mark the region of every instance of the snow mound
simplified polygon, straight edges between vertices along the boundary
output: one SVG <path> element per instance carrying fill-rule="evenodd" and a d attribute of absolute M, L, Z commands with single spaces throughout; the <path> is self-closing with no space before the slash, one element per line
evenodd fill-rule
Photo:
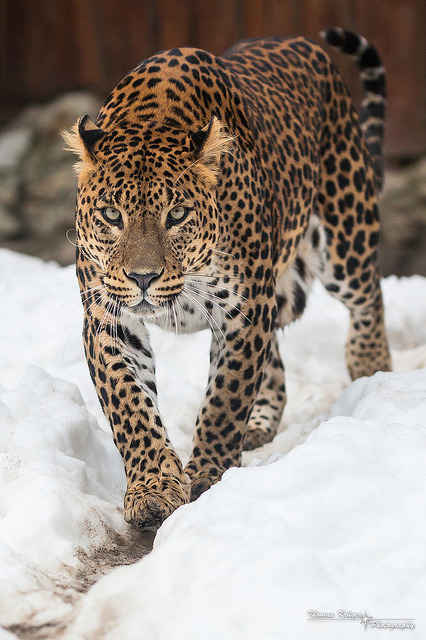
<path fill-rule="evenodd" d="M 423 549 L 426 538 L 426 396 L 426 370 L 400 374 L 380 374 L 353 382 L 331 409 L 332 418 L 322 423 L 304 443 L 269 465 L 227 471 L 222 481 L 194 503 L 181 508 L 165 522 L 155 540 L 154 551 L 138 564 L 117 570 L 97 583 L 87 595 L 69 637 L 138 640 L 141 629 L 152 631 L 149 637 L 218 639 L 277 638 L 286 637 L 319 638 L 321 621 L 307 620 L 307 611 L 366 610 L 375 618 L 414 618 L 420 627 L 426 589 L 426 557 Z M 326 638 L 360 637 L 360 620 L 326 625 Z"/>
<path fill-rule="evenodd" d="M 120 508 L 111 506 L 121 501 L 123 494 L 123 474 L 117 473 L 120 468 L 118 454 L 107 435 L 100 430 L 94 418 L 87 412 L 77 387 L 68 382 L 54 378 L 35 366 L 29 368 L 18 386 L 14 389 L 0 392 L 0 420 L 2 424 L 0 487 L 0 542 L 45 570 L 56 570 L 59 563 L 76 564 L 75 548 L 88 549 L 95 538 L 98 542 L 104 528 L 123 529 Z M 23 515 L 28 526 L 23 527 Z"/>
<path fill-rule="evenodd" d="M 0 389 L 0 420 L 1 428 L 0 453 L 0 616 L 4 625 L 20 619 L 31 619 L 32 624 L 49 621 L 52 613 L 59 618 L 70 611 L 75 595 L 72 590 L 58 586 L 58 582 L 72 575 L 85 558 L 104 545 L 110 548 L 127 530 L 122 518 L 121 505 L 125 483 L 118 453 L 111 441 L 84 407 L 80 392 L 75 385 L 53 377 L 39 368 L 30 365 L 18 385 L 10 390 Z"/>

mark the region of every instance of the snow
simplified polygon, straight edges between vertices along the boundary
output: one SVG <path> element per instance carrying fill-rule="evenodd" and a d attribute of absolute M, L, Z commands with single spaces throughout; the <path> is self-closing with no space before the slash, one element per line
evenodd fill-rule
<path fill-rule="evenodd" d="M 91 541 L 91 532 L 100 520 L 120 531 L 122 518 L 118 508 L 112 505 L 120 496 L 122 478 L 116 458 L 106 435 L 85 408 L 79 391 L 74 385 L 52 377 L 41 369 L 31 365 L 15 390 L 1 392 L 2 448 L 2 482 L 0 540 L 15 552 L 25 556 L 31 563 L 42 564 L 46 569 L 55 570 L 63 562 L 73 563 L 75 547 L 86 548 Z M 23 513 L 31 527 L 22 527 Z"/>
<path fill-rule="evenodd" d="M 286 369 L 288 400 L 281 431 L 271 444 L 243 455 L 244 468 L 228 470 L 223 480 L 196 501 L 179 509 L 159 528 L 152 552 L 140 559 L 153 540 L 130 529 L 122 520 L 122 505 L 125 483 L 121 460 L 93 390 L 85 364 L 80 336 L 82 312 L 73 270 L 2 250 L 0 256 L 0 620 L 0 638 L 37 637 L 120 640 L 186 638 L 215 639 L 361 638 L 365 627 L 358 618 L 344 620 L 339 611 L 388 620 L 398 618 L 414 623 L 415 629 L 373 629 L 374 620 L 367 622 L 368 630 L 380 637 L 426 638 L 424 599 L 426 591 L 426 377 L 426 363 L 426 278 L 388 278 L 383 284 L 387 323 L 395 371 L 350 383 L 342 353 L 348 322 L 346 310 L 316 285 L 303 318 L 279 336 Z M 153 327 L 150 331 L 156 358 L 161 411 L 173 442 L 185 462 L 189 454 L 195 417 L 203 395 L 208 369 L 209 333 L 177 337 Z M 309 619 L 308 610 L 335 614 L 332 620 Z"/>

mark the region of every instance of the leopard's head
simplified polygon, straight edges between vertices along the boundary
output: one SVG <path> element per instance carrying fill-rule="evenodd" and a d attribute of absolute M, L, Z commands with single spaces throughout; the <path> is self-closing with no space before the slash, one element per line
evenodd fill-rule
<path fill-rule="evenodd" d="M 181 293 L 186 275 L 203 272 L 210 265 L 219 236 L 219 219 L 216 201 L 216 187 L 221 155 L 229 150 L 231 138 L 225 134 L 222 124 L 215 116 L 200 130 L 191 132 L 174 129 L 154 121 L 138 124 L 122 121 L 110 130 L 99 129 L 86 115 L 75 126 L 72 132 L 64 135 L 69 147 L 79 155 L 76 225 L 78 251 L 94 264 L 109 299 L 132 313 L 149 316 L 165 310 Z"/>

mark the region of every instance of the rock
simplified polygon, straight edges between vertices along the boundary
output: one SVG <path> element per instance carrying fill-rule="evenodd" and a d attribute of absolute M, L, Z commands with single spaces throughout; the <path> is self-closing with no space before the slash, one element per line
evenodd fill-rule
<path fill-rule="evenodd" d="M 22 228 L 20 222 L 12 215 L 5 209 L 0 205 L 0 240 L 14 238 L 20 235 Z"/>
<path fill-rule="evenodd" d="M 29 127 L 38 135 L 56 138 L 58 132 L 71 127 L 79 118 L 88 113 L 94 121 L 101 105 L 100 99 L 88 92 L 70 92 L 59 97 L 50 103 L 43 106 L 33 106 L 26 109 L 15 119 L 14 123 L 16 127 Z"/>
<path fill-rule="evenodd" d="M 0 173 L 0 207 L 5 207 L 8 209 L 13 209 L 17 200 L 20 181 L 17 172 L 10 172 L 2 176 Z"/>
<path fill-rule="evenodd" d="M 426 276 L 426 157 L 411 166 L 398 170 L 394 170 L 386 172 L 385 188 L 380 203 L 381 223 L 381 233 L 380 256 L 383 275 L 395 273 L 402 275 L 409 275 L 417 273 Z"/>
<path fill-rule="evenodd" d="M 32 180 L 26 185 L 26 198 L 46 201 L 56 201 L 65 197 L 70 194 L 75 201 L 75 195 L 77 180 L 72 167 L 69 163 L 64 163 L 55 169 L 50 166 L 50 172 L 42 176 L 37 180 Z"/>
<path fill-rule="evenodd" d="M 6 131 L 0 135 L 0 174 L 8 172 L 12 170 L 16 171 L 28 150 L 29 150 L 33 137 L 33 133 L 30 129 L 22 127 Z"/>
<path fill-rule="evenodd" d="M 47 259 L 52 258 L 65 265 L 74 260 L 74 249 L 65 238 L 66 230 L 74 228 L 76 189 L 77 180 L 73 168 L 75 157 L 66 150 L 61 134 L 62 130 L 71 128 L 79 117 L 88 114 L 95 120 L 101 103 L 94 95 L 84 92 L 73 92 L 62 96 L 46 105 L 29 107 L 19 115 L 0 136 L 0 237 L 5 245 L 20 251 L 28 251 Z"/>
<path fill-rule="evenodd" d="M 422 158 L 416 166 L 414 175 L 414 179 L 417 183 L 417 187 L 419 196 L 424 204 L 426 205 L 426 158 Z"/>
<path fill-rule="evenodd" d="M 71 164 L 63 162 L 57 169 L 27 184 L 22 203 L 22 216 L 29 230 L 42 236 L 51 234 L 53 231 L 74 226 L 76 191 L 76 177 Z"/>

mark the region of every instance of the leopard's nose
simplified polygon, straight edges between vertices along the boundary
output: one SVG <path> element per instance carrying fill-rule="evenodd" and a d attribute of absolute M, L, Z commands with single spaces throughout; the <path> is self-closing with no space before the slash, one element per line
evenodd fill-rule
<path fill-rule="evenodd" d="M 151 272 L 143 274 L 135 272 L 125 273 L 128 278 L 135 281 L 143 293 L 145 293 L 149 287 L 152 282 L 160 277 L 165 269 L 163 269 L 159 272 Z"/>

